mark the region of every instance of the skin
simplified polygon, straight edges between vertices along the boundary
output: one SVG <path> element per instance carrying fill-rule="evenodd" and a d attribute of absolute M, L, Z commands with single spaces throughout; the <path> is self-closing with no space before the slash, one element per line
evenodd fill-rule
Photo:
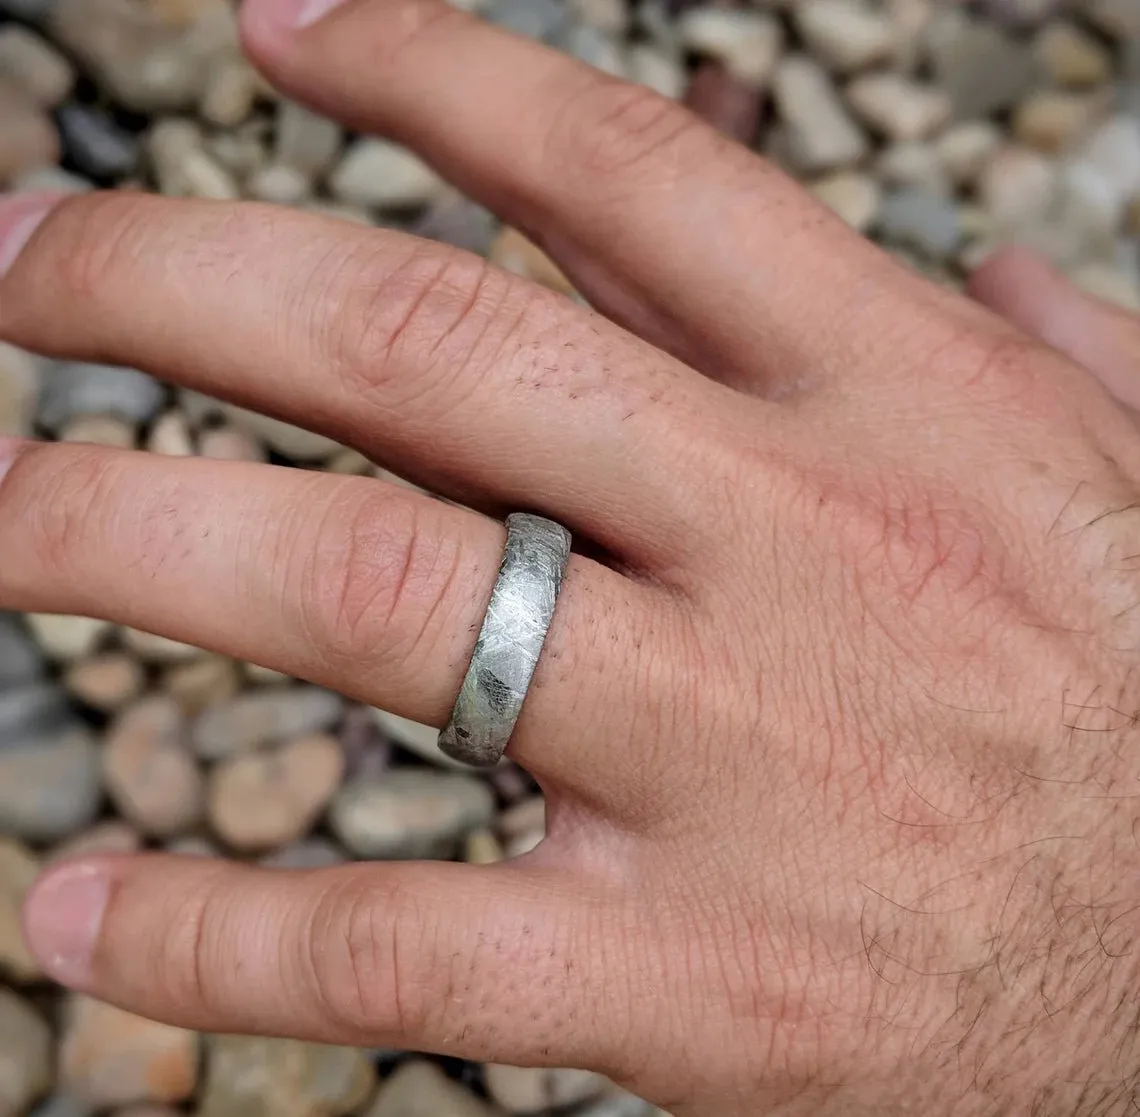
<path fill-rule="evenodd" d="M 532 853 L 503 865 L 359 864 L 322 872 L 286 872 L 164 856 L 83 859 L 50 870 L 24 912 L 29 941 L 52 977 L 137 1012 L 192 1027 L 437 1051 L 481 1060 L 597 1068 L 677 1114 L 1125 1114 L 1140 1090 L 1140 751 L 1140 513 L 1140 328 L 1020 252 L 1003 253 L 974 278 L 974 301 L 925 283 L 849 231 L 780 173 L 671 105 L 427 0 L 355 0 L 299 30 L 287 0 L 248 0 L 241 18 L 248 52 L 279 88 L 354 127 L 394 135 L 549 248 L 597 313 L 445 247 L 272 208 L 113 195 L 15 201 L 1 209 L 0 336 L 33 350 L 131 365 L 326 432 L 465 507 L 378 482 L 221 461 L 165 459 L 78 445 L 7 444 L 0 493 L 0 605 L 102 616 L 287 671 L 421 721 L 442 725 L 457 691 L 502 553 L 502 512 L 523 506 L 563 520 L 588 547 L 575 557 L 511 752 L 540 779 L 549 801 L 549 837 Z"/>

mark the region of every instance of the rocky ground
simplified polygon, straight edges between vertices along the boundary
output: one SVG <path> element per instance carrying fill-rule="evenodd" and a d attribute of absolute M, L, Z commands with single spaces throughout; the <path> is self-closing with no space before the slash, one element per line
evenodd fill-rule
<path fill-rule="evenodd" d="M 543 803 L 526 775 L 508 764 L 484 779 L 451 769 L 436 750 L 432 731 L 265 670 L 96 620 L 0 615 L 0 1117 L 75 1117 L 99 1111 L 155 1117 L 182 1109 L 214 1117 L 343 1115 L 470 1117 L 555 1111 L 587 1117 L 642 1117 L 654 1111 L 589 1074 L 490 1067 L 281 1041 L 208 1037 L 150 1023 L 88 1000 L 66 996 L 42 981 L 18 933 L 17 905 L 40 866 L 79 850 L 130 850 L 148 846 L 295 866 L 422 855 L 488 862 L 530 849 L 543 835 Z M 784 165 L 845 219 L 926 274 L 955 285 L 998 244 L 1017 239 L 1043 250 L 1086 289 L 1140 310 L 1140 0 L 996 0 L 972 5 L 921 0 L 764 0 L 751 4 L 642 0 L 467 0 L 489 18 L 686 101 L 719 127 Z M 0 188 L 144 186 L 170 195 L 254 199 L 313 209 L 364 224 L 397 225 L 486 254 L 503 266 L 570 293 L 561 273 L 526 240 L 453 191 L 406 151 L 383 140 L 358 138 L 272 94 L 239 55 L 229 0 L 0 0 Z M 368 474 L 372 464 L 328 440 L 189 392 L 174 392 L 135 370 L 48 361 L 0 345 L 0 432 Z"/>

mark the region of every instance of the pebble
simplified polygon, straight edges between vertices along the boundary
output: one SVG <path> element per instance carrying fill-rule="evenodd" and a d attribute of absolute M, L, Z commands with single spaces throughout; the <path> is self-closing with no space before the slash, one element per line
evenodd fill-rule
<path fill-rule="evenodd" d="M 235 200 L 241 195 L 235 177 L 205 149 L 203 135 L 198 125 L 191 121 L 177 118 L 166 118 L 158 121 L 146 136 L 146 143 L 160 191 L 164 195 L 179 197 L 199 197 L 217 200 Z"/>
<path fill-rule="evenodd" d="M 802 0 L 792 10 L 799 31 L 810 51 L 831 69 L 845 74 L 859 71 L 888 59 L 897 44 L 898 32 L 887 11 L 858 0 Z"/>
<path fill-rule="evenodd" d="M 78 661 L 69 668 L 64 679 L 68 692 L 84 705 L 103 713 L 114 713 L 139 696 L 146 685 L 145 673 L 136 659 L 121 652 L 107 652 Z"/>
<path fill-rule="evenodd" d="M 5 436 L 27 437 L 32 433 L 36 404 L 40 386 L 38 364 L 31 355 L 13 346 L 0 342 L 0 437 Z"/>
<path fill-rule="evenodd" d="M 0 693 L 0 750 L 17 745 L 22 746 L 49 739 L 74 726 L 75 717 L 63 691 L 53 681 L 32 681 L 23 685 L 11 687 Z"/>
<path fill-rule="evenodd" d="M 328 183 L 333 196 L 348 203 L 381 208 L 410 208 L 425 205 L 441 194 L 446 188 L 442 179 L 417 156 L 401 145 L 386 140 L 367 138 L 356 140 L 329 174 Z"/>
<path fill-rule="evenodd" d="M 879 228 L 884 238 L 889 242 L 916 249 L 929 256 L 944 256 L 953 253 L 961 243 L 963 232 L 958 208 L 953 200 L 941 195 L 914 189 L 905 189 L 886 193 L 879 214 Z"/>
<path fill-rule="evenodd" d="M 9 688 L 36 681 L 44 673 L 44 658 L 17 615 L 0 611 L 0 693 Z"/>
<path fill-rule="evenodd" d="M 62 362 L 54 365 L 44 376 L 38 411 L 38 422 L 54 434 L 76 416 L 103 414 L 114 415 L 128 422 L 139 424 L 147 423 L 157 415 L 165 399 L 165 388 L 151 377 L 134 369 L 78 362 Z"/>
<path fill-rule="evenodd" d="M 941 90 L 892 71 L 860 76 L 847 87 L 847 98 L 854 109 L 871 127 L 895 141 L 919 140 L 927 137 L 949 120 L 953 107 L 949 97 Z"/>
<path fill-rule="evenodd" d="M 83 174 L 94 179 L 119 179 L 133 175 L 140 156 L 140 145 L 137 137 L 118 125 L 108 114 L 96 107 L 73 102 L 61 106 L 56 116 L 66 154 Z"/>
<path fill-rule="evenodd" d="M 95 188 L 93 183 L 79 175 L 55 166 L 34 168 L 20 175 L 13 181 L 12 188 L 14 192 L 26 192 L 41 191 L 74 194 L 89 192 Z"/>
<path fill-rule="evenodd" d="M 840 217 L 851 227 L 861 232 L 865 231 L 874 223 L 881 201 L 881 190 L 876 180 L 867 175 L 848 171 L 842 171 L 815 182 L 810 188 L 815 197 Z"/>
<path fill-rule="evenodd" d="M 36 1106 L 32 1111 L 30 1117 L 92 1117 L 91 1106 L 69 1094 L 61 1093 L 55 1093 Z M 118 1113 L 114 1117 L 121 1117 Z"/>
<path fill-rule="evenodd" d="M 1140 39 L 1140 9 L 1135 0 L 1080 0 L 1080 8 L 1084 15 L 1097 26 L 1110 35 L 1124 42 L 1132 40 Z"/>
<path fill-rule="evenodd" d="M 762 96 L 760 90 L 753 84 L 739 80 L 717 62 L 707 62 L 696 68 L 684 97 L 684 103 L 688 108 L 721 132 L 745 145 L 752 145 L 758 133 L 762 111 Z"/>
<path fill-rule="evenodd" d="M 289 100 L 281 100 L 276 113 L 275 162 L 297 170 L 309 181 L 325 174 L 338 158 L 343 145 L 343 130 L 339 124 Z"/>
<path fill-rule="evenodd" d="M 963 11 L 946 8 L 939 11 L 927 33 L 927 45 L 936 83 L 950 96 L 958 119 L 970 119 L 988 116 L 1012 107 L 1032 89 L 1037 79 L 1037 63 L 1030 45 L 1014 38 L 993 25 L 976 21 Z"/>
<path fill-rule="evenodd" d="M 375 1070 L 364 1050 L 279 1039 L 236 1036 L 213 1036 L 208 1042 L 207 1072 L 203 1093 L 197 1112 L 198 1117 L 337 1117 L 355 1111 L 367 1101 L 375 1087 Z"/>
<path fill-rule="evenodd" d="M 790 55 L 777 66 L 774 84 L 776 102 L 787 131 L 789 155 L 796 167 L 806 173 L 822 172 L 847 166 L 861 160 L 868 150 L 867 138 L 849 115 L 829 77 L 813 60 L 801 55 Z"/>
<path fill-rule="evenodd" d="M 159 635 L 126 626 L 119 626 L 118 631 L 123 644 L 145 662 L 158 664 L 181 663 L 196 659 L 206 653 L 200 648 Z"/>
<path fill-rule="evenodd" d="M 487 828 L 481 828 L 468 834 L 464 842 L 463 859 L 468 864 L 486 865 L 498 863 L 505 858 L 505 849 L 493 832 Z"/>
<path fill-rule="evenodd" d="M 60 153 L 59 137 L 56 128 L 44 111 L 25 94 L 6 82 L 0 84 L 0 187 L 5 186 L 31 171 L 57 163 Z"/>
<path fill-rule="evenodd" d="M 259 168 L 252 173 L 246 181 L 245 192 L 249 197 L 272 204 L 292 206 L 300 204 L 311 194 L 311 182 L 304 173 L 291 166 L 280 163 L 273 163 Z"/>
<path fill-rule="evenodd" d="M 48 740 L 0 749 L 0 832 L 33 842 L 49 842 L 61 840 L 89 825 L 95 816 L 101 800 L 98 751 L 86 730 L 74 729 Z"/>
<path fill-rule="evenodd" d="M 124 449 L 133 449 L 136 444 L 135 427 L 112 415 L 81 415 L 70 420 L 58 433 L 58 440 L 62 442 L 92 444 Z"/>
<path fill-rule="evenodd" d="M 219 760 L 267 745 L 329 731 L 338 723 L 344 711 L 344 700 L 334 693 L 317 687 L 301 686 L 264 690 L 240 695 L 227 702 L 205 709 L 193 728 L 193 742 L 198 755 L 204 759 Z"/>
<path fill-rule="evenodd" d="M 500 833 L 508 839 L 536 831 L 545 832 L 546 810 L 545 801 L 542 796 L 532 796 L 521 801 L 502 813 L 497 820 L 497 826 Z"/>
<path fill-rule="evenodd" d="M 617 1091 L 593 1101 L 574 1111 L 575 1117 L 670 1117 L 662 1111 L 624 1091 Z"/>
<path fill-rule="evenodd" d="M 482 15 L 491 22 L 516 33 L 533 39 L 554 43 L 563 32 L 567 24 L 567 13 L 563 5 L 555 0 L 488 0 L 482 7 Z"/>
<path fill-rule="evenodd" d="M 93 653 L 104 637 L 114 628 L 111 622 L 103 619 L 55 614 L 26 614 L 26 621 L 41 648 L 53 660 L 68 662 L 83 658 Z"/>
<path fill-rule="evenodd" d="M 50 864 L 74 858 L 106 854 L 124 854 L 138 852 L 142 846 L 142 837 L 139 832 L 121 820 L 110 820 L 97 824 L 52 848 L 45 860 Z"/>
<path fill-rule="evenodd" d="M 20 914 L 24 899 L 40 871 L 39 861 L 24 845 L 11 839 L 0 838 L 0 977 L 22 984 L 37 980 L 42 973 L 28 948 L 23 936 L 20 920 Z M 6 1112 L 1 1106 L 0 1113 Z"/>
<path fill-rule="evenodd" d="M 372 709 L 371 715 L 377 728 L 395 744 L 421 758 L 445 768 L 466 771 L 471 769 L 443 753 L 438 744 L 439 730 L 379 709 Z"/>
<path fill-rule="evenodd" d="M 179 1102 L 193 1095 L 198 1079 L 199 1039 L 195 1032 L 151 1021 L 82 995 L 71 995 L 66 1002 L 59 1060 L 60 1085 L 77 1097 L 99 1108 L 146 1102 Z"/>
<path fill-rule="evenodd" d="M 74 83 L 75 71 L 70 62 L 52 45 L 35 31 L 13 24 L 0 26 L 0 82 L 15 86 L 41 108 L 52 109 L 67 97 Z"/>
<path fill-rule="evenodd" d="M 254 686 L 281 686 L 294 681 L 291 677 L 274 669 L 250 662 L 242 662 L 241 669 L 243 674 Z"/>
<path fill-rule="evenodd" d="M 629 29 L 630 22 L 629 13 L 624 0 L 567 0 L 567 5 L 575 20 L 596 28 L 615 37 L 624 37 Z"/>
<path fill-rule="evenodd" d="M 1056 154 L 1071 147 L 1080 137 L 1086 134 L 1097 117 L 1102 115 L 1107 105 L 1107 99 L 1095 93 L 1087 94 L 1061 90 L 1039 90 L 1030 95 L 1017 106 L 1012 119 L 1012 134 L 1017 141 L 1048 154 Z"/>
<path fill-rule="evenodd" d="M 1065 177 L 1068 189 L 1085 201 L 1089 209 L 1099 211 L 1107 228 L 1114 228 L 1120 224 L 1132 199 L 1140 194 L 1140 119 L 1119 113 L 1105 121 L 1090 134 L 1066 166 Z"/>
<path fill-rule="evenodd" d="M 1056 195 L 1057 173 L 1055 164 L 1038 152 L 1020 146 L 1006 145 L 990 159 L 979 178 L 977 188 L 979 203 L 1002 228 L 1014 228 L 1044 220 Z"/>
<path fill-rule="evenodd" d="M 226 426 L 211 428 L 202 432 L 199 438 L 198 454 L 203 458 L 217 460 L 262 462 L 267 459 L 267 451 L 265 445 L 249 431 L 235 426 Z"/>
<path fill-rule="evenodd" d="M 104 784 L 118 812 L 145 835 L 157 838 L 168 838 L 191 830 L 203 816 L 205 805 L 205 783 L 188 749 L 188 721 L 172 697 L 146 697 L 124 711 L 109 728 L 102 754 Z"/>
<path fill-rule="evenodd" d="M 327 437 L 222 401 L 216 407 L 237 426 L 256 436 L 273 450 L 285 457 L 304 462 L 324 461 L 338 453 L 342 448 L 339 444 Z"/>
<path fill-rule="evenodd" d="M 510 1114 L 536 1114 L 576 1105 L 596 1097 L 607 1089 L 609 1083 L 602 1075 L 586 1071 L 540 1068 L 522 1068 L 488 1063 L 484 1068 L 484 1083 L 491 1098 Z"/>
<path fill-rule="evenodd" d="M 934 194 L 948 195 L 952 193 L 952 187 L 941 158 L 933 145 L 926 142 L 911 141 L 891 144 L 882 151 L 875 162 L 875 172 L 882 185 L 887 186 L 916 188 Z"/>
<path fill-rule="evenodd" d="M 1084 292 L 1135 314 L 1140 314 L 1140 286 L 1134 274 L 1130 275 L 1120 269 L 1096 262 L 1089 262 L 1070 271 L 1070 279 Z"/>
<path fill-rule="evenodd" d="M 268 149 L 264 139 L 260 134 L 246 130 L 239 130 L 222 132 L 204 138 L 205 149 L 222 168 L 236 178 L 244 179 L 268 160 Z"/>
<path fill-rule="evenodd" d="M 178 457 L 194 456 L 195 450 L 193 435 L 186 416 L 181 411 L 171 410 L 161 415 L 154 424 L 147 439 L 146 447 L 149 452 L 163 456 Z"/>
<path fill-rule="evenodd" d="M 46 1022 L 32 1006 L 9 990 L 0 986 L 0 1115 L 20 1117 L 31 1104 L 48 1092 L 51 1085 L 52 1059 L 51 1033 Z"/>
<path fill-rule="evenodd" d="M 56 40 L 82 63 L 112 98 L 127 108 L 143 113 L 187 111 L 197 105 L 215 67 L 224 57 L 237 53 L 236 17 L 226 0 L 196 0 L 191 4 L 135 4 L 112 0 L 51 0 L 49 26 Z"/>
<path fill-rule="evenodd" d="M 272 750 L 237 756 L 221 762 L 212 772 L 209 790 L 209 816 L 213 829 L 228 846 L 240 852 L 259 852 L 277 848 L 299 840 L 313 827 L 340 786 L 346 762 L 338 740 L 326 735 L 311 735 Z"/>
<path fill-rule="evenodd" d="M 486 255 L 494 242 L 499 226 L 498 220 L 490 211 L 452 191 L 433 202 L 420 218 L 413 224 L 410 230 L 414 235 L 448 244 L 481 255 Z"/>
<path fill-rule="evenodd" d="M 436 1064 L 417 1059 L 405 1063 L 383 1082 L 372 1104 L 365 1112 L 364 1117 L 496 1117 L 495 1110 L 445 1074 Z"/>
<path fill-rule="evenodd" d="M 964 121 L 947 129 L 933 143 L 944 168 L 952 181 L 957 185 L 970 185 L 974 183 L 992 156 L 1002 146 L 1002 132 L 992 121 Z"/>
<path fill-rule="evenodd" d="M 1112 73 L 1112 58 L 1102 43 L 1076 24 L 1066 20 L 1053 22 L 1043 28 L 1035 40 L 1034 47 L 1039 65 L 1051 81 L 1057 85 L 1081 87 L 1097 85 L 1108 81 Z"/>
<path fill-rule="evenodd" d="M 648 43 L 634 43 L 627 51 L 625 68 L 628 80 L 647 87 L 672 100 L 679 100 L 684 96 L 687 83 L 686 73 L 681 63 L 673 56 Z"/>
<path fill-rule="evenodd" d="M 405 768 L 374 778 L 362 777 L 349 781 L 334 799 L 329 816 L 332 831 L 359 858 L 386 859 L 446 858 L 454 854 L 466 833 L 489 824 L 494 814 L 494 798 L 485 783 L 466 775 Z"/>
<path fill-rule="evenodd" d="M 736 79 L 757 86 L 764 86 L 771 76 L 783 48 L 783 31 L 776 19 L 768 14 L 752 10 L 702 6 L 688 9 L 678 21 L 678 31 L 684 46 L 693 52 L 717 61 Z"/>
<path fill-rule="evenodd" d="M 347 860 L 345 852 L 332 842 L 323 838 L 317 837 L 297 841 L 264 857 L 260 862 L 263 867 L 296 870 L 311 870 L 327 868 L 343 863 Z"/>
<path fill-rule="evenodd" d="M 498 267 L 562 294 L 571 295 L 575 292 L 572 284 L 554 261 L 541 249 L 516 229 L 505 225 L 491 247 L 488 258 Z"/>
<path fill-rule="evenodd" d="M 200 101 L 199 114 L 206 121 L 220 128 L 234 128 L 248 119 L 252 113 L 261 87 L 261 77 L 251 65 L 240 57 L 228 57 L 212 69 Z"/>
<path fill-rule="evenodd" d="M 209 655 L 190 663 L 174 666 L 165 672 L 161 681 L 161 690 L 174 698 L 189 717 L 195 717 L 209 706 L 227 702 L 238 692 L 240 681 L 237 668 L 233 661 L 221 656 Z"/>

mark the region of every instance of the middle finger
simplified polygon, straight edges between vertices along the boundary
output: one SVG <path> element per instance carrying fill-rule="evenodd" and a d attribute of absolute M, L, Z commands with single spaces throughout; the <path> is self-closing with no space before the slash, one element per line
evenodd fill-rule
<path fill-rule="evenodd" d="M 271 207 L 178 201 L 117 194 L 67 200 L 48 216 L 0 284 L 0 335 L 29 349 L 146 368 L 165 378 L 330 435 L 430 488 L 483 507 L 541 511 L 590 536 L 632 565 L 667 564 L 687 542 L 692 500 L 682 479 L 696 474 L 704 446 L 716 445 L 718 410 L 727 424 L 735 421 L 740 398 L 564 298 L 489 267 L 475 256 L 406 236 Z"/>

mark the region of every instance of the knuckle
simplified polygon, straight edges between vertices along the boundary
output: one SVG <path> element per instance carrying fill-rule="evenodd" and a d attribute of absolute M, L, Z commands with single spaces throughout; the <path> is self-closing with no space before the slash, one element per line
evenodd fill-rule
<path fill-rule="evenodd" d="M 686 110 L 644 86 L 592 76 L 589 84 L 573 93 L 566 108 L 557 115 L 558 124 L 550 132 L 548 158 L 574 172 L 574 176 L 594 183 L 614 181 L 638 184 L 649 181 L 657 185 L 680 170 L 683 151 L 687 162 L 691 142 L 707 135 L 704 126 Z"/>
<path fill-rule="evenodd" d="M 303 626 L 319 649 L 334 663 L 376 662 L 378 655 L 404 662 L 425 649 L 427 619 L 438 613 L 441 600 L 449 595 L 452 570 L 445 561 L 446 545 L 442 534 L 412 502 L 384 494 L 372 495 L 354 487 L 352 493 L 330 502 L 303 565 L 301 595 Z"/>
<path fill-rule="evenodd" d="M 370 400 L 386 409 L 422 406 L 430 397 L 435 408 L 463 406 L 463 373 L 475 362 L 501 324 L 511 281 L 476 256 L 430 246 L 418 246 L 394 269 L 387 254 L 381 260 L 370 254 L 355 267 L 345 271 L 353 277 L 339 292 L 335 331 L 330 338 L 332 362 L 352 396 Z M 416 376 L 399 375 L 414 366 Z"/>
<path fill-rule="evenodd" d="M 431 969 L 420 965 L 424 943 L 430 940 L 431 929 L 412 891 L 395 879 L 385 888 L 382 903 L 374 891 L 355 888 L 347 895 L 344 889 L 331 889 L 315 908 L 309 940 L 312 969 L 319 999 L 332 1022 L 354 1034 L 412 1037 L 423 1036 L 429 1022 Z"/>

